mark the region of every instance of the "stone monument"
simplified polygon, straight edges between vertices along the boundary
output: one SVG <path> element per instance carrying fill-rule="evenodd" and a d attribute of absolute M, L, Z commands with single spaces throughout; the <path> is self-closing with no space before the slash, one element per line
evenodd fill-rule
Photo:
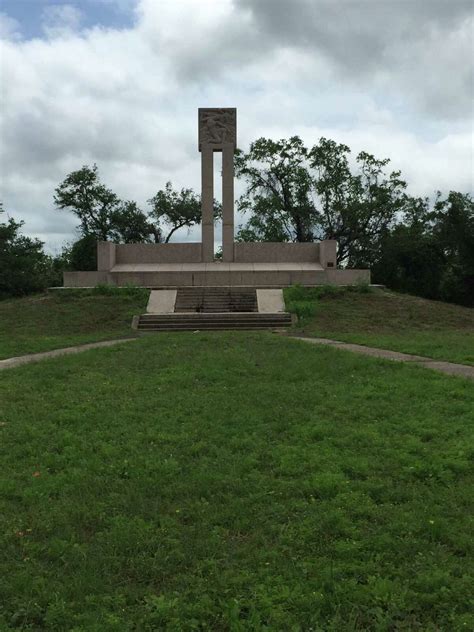
<path fill-rule="evenodd" d="M 201 153 L 202 199 L 202 242 L 168 243 L 153 244 L 149 243 L 117 244 L 110 242 L 97 242 L 98 271 L 64 271 L 64 285 L 71 287 L 89 287 L 101 283 L 123 286 L 129 283 L 150 288 L 171 288 L 182 293 L 188 288 L 226 288 L 235 292 L 239 288 L 256 288 L 260 291 L 286 287 L 293 284 L 312 286 L 324 284 L 348 284 L 370 280 L 370 270 L 336 269 L 336 240 L 324 240 L 318 243 L 234 242 L 234 173 L 233 160 L 236 147 L 236 108 L 200 108 L 198 112 L 198 148 Z M 214 152 L 222 152 L 222 225 L 223 261 L 214 261 Z"/>
<path fill-rule="evenodd" d="M 234 262 L 234 175 L 233 158 L 236 147 L 236 108 L 199 108 L 198 114 L 199 136 L 199 150 L 201 154 L 202 199 L 202 254 L 204 262 L 211 262 L 214 258 L 214 185 L 213 156 L 214 152 L 222 152 L 222 240 L 223 262 Z"/>

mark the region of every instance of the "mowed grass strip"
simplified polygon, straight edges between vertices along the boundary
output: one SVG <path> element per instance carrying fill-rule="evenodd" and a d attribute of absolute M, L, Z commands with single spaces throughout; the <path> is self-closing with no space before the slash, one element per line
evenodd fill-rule
<path fill-rule="evenodd" d="M 408 365 L 386 362 L 262 333 L 247 333 L 167 334 L 146 337 L 122 347 L 91 351 L 4 372 L 0 378 L 1 524 L 0 629 L 98 631 L 205 630 L 472 630 L 472 477 L 474 388 L 470 382 Z"/>
<path fill-rule="evenodd" d="M 0 301 L 0 359 L 86 343 L 133 335 L 131 328 L 132 316 L 145 311 L 150 291 L 140 288 L 126 288 L 122 289 L 101 287 L 89 290 L 61 290 L 53 293 L 17 299 Z"/>
<path fill-rule="evenodd" d="M 300 308 L 303 314 L 296 330 L 307 335 L 334 339 L 464 364 L 474 365 L 474 309 L 379 289 L 372 289 L 362 286 L 345 289 L 328 286 L 319 288 L 290 288 L 285 291 L 287 302 L 291 306 L 292 296 L 296 297 L 296 308 Z"/>

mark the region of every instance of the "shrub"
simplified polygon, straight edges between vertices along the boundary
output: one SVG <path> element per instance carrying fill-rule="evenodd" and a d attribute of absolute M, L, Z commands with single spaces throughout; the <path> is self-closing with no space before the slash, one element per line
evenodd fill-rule
<path fill-rule="evenodd" d="M 296 313 L 299 319 L 310 318 L 316 314 L 317 308 L 317 301 L 324 298 L 338 298 L 344 296 L 347 292 L 368 293 L 373 290 L 367 282 L 360 282 L 350 286 L 325 285 L 313 287 L 304 287 L 300 285 L 295 285 L 284 289 L 284 296 L 287 310 L 291 313 Z"/>
<path fill-rule="evenodd" d="M 114 285 L 104 284 L 98 284 L 90 291 L 94 295 L 117 296 L 133 298 L 139 298 L 149 294 L 149 289 L 137 286 L 128 283 L 125 287 L 118 287 Z"/>
<path fill-rule="evenodd" d="M 302 319 L 309 318 L 315 315 L 316 311 L 316 303 L 313 301 L 291 301 L 286 304 L 286 306 L 289 312 L 297 315 L 298 319 Z"/>

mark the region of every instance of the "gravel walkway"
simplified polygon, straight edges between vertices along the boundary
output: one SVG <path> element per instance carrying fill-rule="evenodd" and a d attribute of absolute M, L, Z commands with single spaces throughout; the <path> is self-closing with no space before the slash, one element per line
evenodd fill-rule
<path fill-rule="evenodd" d="M 307 343 L 333 346 L 338 349 L 346 350 L 365 355 L 391 360 L 403 362 L 410 362 L 422 367 L 432 369 L 446 374 L 464 377 L 469 379 L 474 380 L 474 367 L 466 365 L 436 360 L 426 357 L 370 347 L 351 343 L 346 343 L 329 339 L 321 338 L 311 338 L 299 336 L 291 336 L 292 338 L 303 341 Z"/>
<path fill-rule="evenodd" d="M 64 355 L 77 353 L 91 349 L 112 346 L 138 339 L 136 338 L 124 338 L 93 343 L 89 343 L 81 345 L 32 354 L 9 358 L 4 360 L 0 360 L 0 370 L 5 369 L 12 368 L 26 364 L 37 362 L 49 358 L 53 358 Z"/>
<path fill-rule="evenodd" d="M 355 344 L 342 342 L 323 338 L 311 338 L 299 336 L 290 336 L 291 338 L 312 344 L 327 345 L 361 354 L 395 361 L 408 362 L 446 374 L 459 376 L 474 380 L 474 367 L 466 365 L 436 360 L 430 358 Z M 44 352 L 0 360 L 0 370 L 19 366 L 40 361 L 44 359 L 58 357 L 64 355 L 78 353 L 90 349 L 113 346 L 135 340 L 138 338 L 124 338 L 80 345 Z"/>

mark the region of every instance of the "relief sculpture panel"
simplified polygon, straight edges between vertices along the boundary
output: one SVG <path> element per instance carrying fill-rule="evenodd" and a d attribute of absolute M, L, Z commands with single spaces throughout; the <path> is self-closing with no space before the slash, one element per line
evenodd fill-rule
<path fill-rule="evenodd" d="M 205 145 L 211 146 L 216 150 L 221 150 L 223 145 L 232 145 L 235 150 L 236 144 L 236 108 L 199 108 L 199 150 Z"/>

